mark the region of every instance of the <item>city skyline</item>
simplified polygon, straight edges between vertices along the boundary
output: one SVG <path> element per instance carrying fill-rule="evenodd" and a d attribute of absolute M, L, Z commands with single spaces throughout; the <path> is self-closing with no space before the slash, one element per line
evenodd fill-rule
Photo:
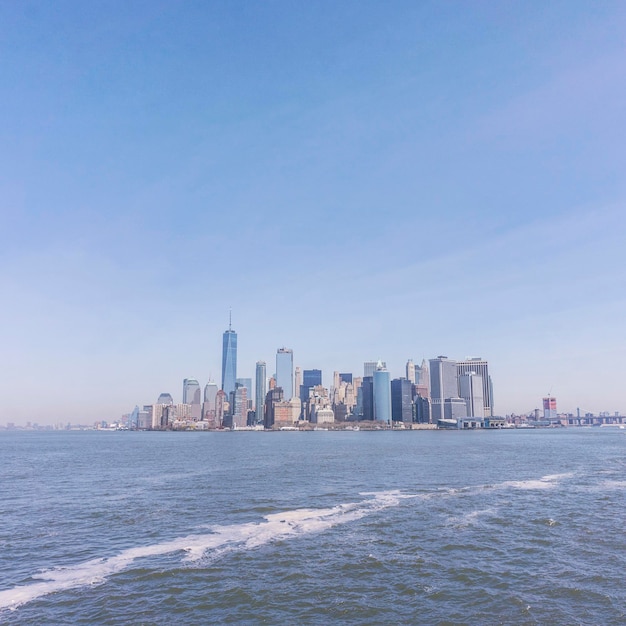
<path fill-rule="evenodd" d="M 239 338 L 236 377 L 255 378 L 255 363 L 261 358 L 272 371 L 278 346 L 290 347 L 300 368 L 359 373 L 366 360 L 385 360 L 392 378 L 404 375 L 406 359 L 481 355 L 488 360 L 497 390 L 496 411 L 500 414 L 533 410 L 549 392 L 558 397 L 560 411 L 626 411 L 621 389 L 626 373 L 626 269 L 620 254 L 626 237 L 626 141 L 623 135 L 626 4 L 581 2 L 479 4 L 350 1 L 327 7 L 314 3 L 176 3 L 88 4 L 72 0 L 61 4 L 41 3 L 32 11 L 10 2 L 0 5 L 0 71 L 1 203 L 5 240 L 0 256 L 2 374 L 0 422 L 108 419 L 165 390 L 177 396 L 184 378 L 222 383 L 221 342 L 230 306 Z"/>

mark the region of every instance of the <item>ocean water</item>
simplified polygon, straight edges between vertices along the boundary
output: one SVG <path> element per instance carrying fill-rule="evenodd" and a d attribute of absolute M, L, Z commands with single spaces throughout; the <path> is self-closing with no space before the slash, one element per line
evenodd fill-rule
<path fill-rule="evenodd" d="M 626 624 L 626 430 L 598 428 L 483 432 L 282 432 L 276 433 L 0 432 L 0 624 Z"/>

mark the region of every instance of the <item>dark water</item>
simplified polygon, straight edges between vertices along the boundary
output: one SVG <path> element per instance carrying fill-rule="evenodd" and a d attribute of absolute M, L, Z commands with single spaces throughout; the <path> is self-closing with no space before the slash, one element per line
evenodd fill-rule
<path fill-rule="evenodd" d="M 332 624 L 626 624 L 626 431 L 614 429 L 475 432 L 147 433 L 132 432 L 0 433 L 0 622 L 14 624 Z"/>

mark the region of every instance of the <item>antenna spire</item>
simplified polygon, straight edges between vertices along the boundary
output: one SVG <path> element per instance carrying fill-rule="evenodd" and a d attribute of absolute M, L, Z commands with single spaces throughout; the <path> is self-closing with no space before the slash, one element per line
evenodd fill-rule
<path fill-rule="evenodd" d="M 232 330 L 232 308 L 233 307 L 229 308 L 229 331 Z"/>

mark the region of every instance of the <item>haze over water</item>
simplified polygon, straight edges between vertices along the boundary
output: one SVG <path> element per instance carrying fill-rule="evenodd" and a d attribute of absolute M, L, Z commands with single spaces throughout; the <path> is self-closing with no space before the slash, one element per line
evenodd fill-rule
<path fill-rule="evenodd" d="M 626 431 L 605 429 L 475 432 L 291 432 L 278 433 L 0 432 L 0 471 L 4 477 L 0 532 L 0 622 L 9 624 L 70 624 L 327 623 L 616 624 L 624 623 L 626 554 L 623 523 L 626 518 Z"/>

